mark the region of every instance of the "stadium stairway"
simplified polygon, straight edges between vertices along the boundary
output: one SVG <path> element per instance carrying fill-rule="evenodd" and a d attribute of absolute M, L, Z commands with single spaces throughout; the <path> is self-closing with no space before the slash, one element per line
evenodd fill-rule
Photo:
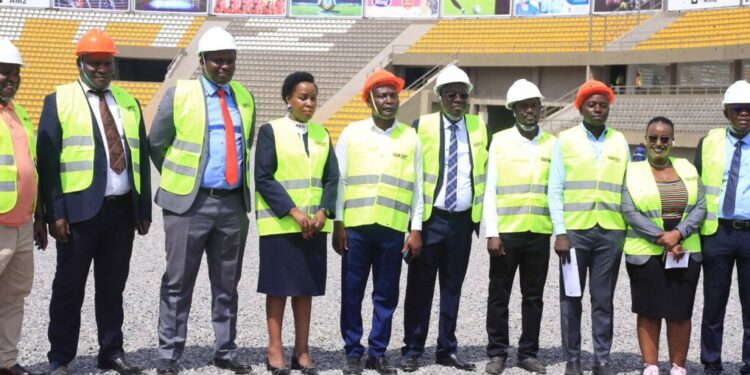
<path fill-rule="evenodd" d="M 653 14 L 650 18 L 635 27 L 618 38 L 613 40 L 608 44 L 604 46 L 603 51 L 622 51 L 631 49 L 640 43 L 648 39 L 658 32 L 662 29 L 670 25 L 679 19 L 680 13 L 663 12 L 659 12 Z"/>

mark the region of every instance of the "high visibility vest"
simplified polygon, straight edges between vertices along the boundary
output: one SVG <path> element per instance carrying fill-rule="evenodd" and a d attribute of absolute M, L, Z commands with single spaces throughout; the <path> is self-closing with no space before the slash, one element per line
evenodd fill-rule
<path fill-rule="evenodd" d="M 701 154 L 702 169 L 701 172 L 701 178 L 705 188 L 705 194 L 707 214 L 706 218 L 701 226 L 700 235 L 711 235 L 715 233 L 718 228 L 719 201 L 723 180 L 724 173 L 726 166 L 725 156 L 727 144 L 727 128 L 718 128 L 711 130 L 703 140 Z"/>
<path fill-rule="evenodd" d="M 419 123 L 418 134 L 422 147 L 423 173 L 423 198 L 424 202 L 423 221 L 427 221 L 431 215 L 435 196 L 440 167 L 440 155 L 442 151 L 440 147 L 440 141 L 442 129 L 441 124 L 441 112 L 421 116 Z M 472 221 L 477 223 L 481 220 L 486 173 L 486 163 L 488 158 L 487 145 L 487 134 L 486 127 L 481 118 L 475 115 L 465 115 L 465 122 L 467 130 L 472 162 L 472 180 L 473 186 L 472 209 Z"/>
<path fill-rule="evenodd" d="M 621 213 L 621 192 L 628 159 L 628 145 L 623 135 L 619 132 L 611 128 L 607 129 L 601 155 L 597 161 L 586 134 L 586 130 L 581 126 L 577 126 L 559 133 L 559 139 L 566 173 L 566 177 L 563 195 L 564 211 L 564 217 L 566 229 L 575 230 L 584 230 L 598 225 L 605 229 L 614 230 L 625 230 L 626 226 Z"/>
<path fill-rule="evenodd" d="M 6 213 L 15 208 L 18 196 L 18 174 L 15 151 L 13 145 L 12 136 L 9 128 L 0 116 L 0 213 Z M 36 160 L 36 144 L 33 126 L 26 111 L 18 104 L 14 102 L 13 105 L 16 113 L 26 133 L 32 162 Z M 35 169 L 35 181 L 39 181 Z"/>
<path fill-rule="evenodd" d="M 56 100 L 58 116 L 62 131 L 62 149 L 60 157 L 60 176 L 63 193 L 69 193 L 81 191 L 87 189 L 93 181 L 95 149 L 94 136 L 94 124 L 91 114 L 92 110 L 96 111 L 100 109 L 90 107 L 88 99 L 84 90 L 78 81 L 56 87 Z M 113 85 L 110 89 L 119 110 L 125 135 L 125 143 L 129 149 L 131 158 L 130 168 L 136 192 L 140 193 L 140 143 L 139 126 L 141 118 L 141 112 L 136 100 L 123 89 Z"/>
<path fill-rule="evenodd" d="M 627 168 L 626 185 L 629 193 L 637 209 L 660 228 L 664 229 L 662 214 L 661 196 L 648 161 L 630 162 Z M 684 158 L 670 158 L 672 164 L 685 186 L 688 194 L 687 206 L 682 217 L 683 221 L 696 204 L 698 193 L 698 175 L 694 166 Z M 628 255 L 659 255 L 664 252 L 664 248 L 649 241 L 628 225 L 624 249 L 624 253 Z M 683 248 L 689 252 L 701 252 L 700 239 L 698 233 L 694 233 L 682 242 Z"/>
<path fill-rule="evenodd" d="M 171 146 L 167 149 L 161 171 L 161 183 L 160 188 L 175 195 L 187 195 L 193 191 L 197 178 L 197 172 L 207 130 L 207 119 L 205 98 L 201 80 L 178 80 L 174 94 L 173 106 L 174 110 L 175 138 Z M 252 94 L 238 82 L 232 80 L 229 85 L 237 105 L 242 123 L 242 133 L 246 144 L 250 145 L 254 118 L 254 100 Z M 249 158 L 249 147 L 245 147 L 244 159 L 248 166 L 245 170 L 246 184 L 250 187 Z"/>
<path fill-rule="evenodd" d="M 496 203 L 498 218 L 498 233 L 504 233 L 531 232 L 543 234 L 552 234 L 552 226 L 548 205 L 547 189 L 551 158 L 557 138 L 542 130 L 538 139 L 534 159 L 530 163 L 526 151 L 518 138 L 517 130 L 512 128 L 496 133 L 493 137 L 492 142 L 498 145 L 495 149 L 495 167 L 497 172 L 496 193 Z"/>
<path fill-rule="evenodd" d="M 330 147 L 330 141 L 327 131 L 320 125 L 312 122 L 308 122 L 308 144 L 309 156 L 305 151 L 304 145 L 292 121 L 286 118 L 281 118 L 270 122 L 274 135 L 276 153 L 278 162 L 274 178 L 285 190 L 297 208 L 313 217 L 320 207 L 323 193 L 322 179 Z M 300 233 L 301 229 L 295 220 L 288 214 L 280 218 L 276 216 L 260 193 L 256 190 L 256 220 L 258 231 L 260 236 L 289 233 Z M 327 219 L 322 231 L 331 232 L 332 224 Z"/>
<path fill-rule="evenodd" d="M 346 186 L 344 193 L 344 206 L 343 221 L 346 228 L 372 224 L 378 224 L 404 233 L 408 225 L 416 178 L 414 164 L 416 145 L 419 139 L 414 129 L 401 123 L 394 123 L 388 150 L 381 154 L 377 144 L 372 141 L 373 136 L 371 130 L 372 123 L 369 119 L 350 124 L 347 128 L 346 144 L 347 156 Z"/>

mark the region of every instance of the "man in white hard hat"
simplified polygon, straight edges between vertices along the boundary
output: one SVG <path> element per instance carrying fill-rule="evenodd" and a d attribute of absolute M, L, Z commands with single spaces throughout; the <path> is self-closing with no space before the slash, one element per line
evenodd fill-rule
<path fill-rule="evenodd" d="M 13 375 L 34 374 L 22 366 L 17 362 L 18 346 L 21 336 L 25 297 L 29 295 L 32 287 L 34 270 L 33 247 L 35 242 L 40 249 L 45 249 L 47 244 L 47 232 L 42 215 L 41 204 L 37 204 L 37 180 L 35 168 L 35 140 L 33 126 L 24 109 L 12 100 L 20 85 L 20 69 L 23 64 L 19 51 L 9 40 L 0 40 L 0 373 Z"/>
<path fill-rule="evenodd" d="M 552 230 L 546 194 L 551 156 L 557 138 L 539 128 L 543 96 L 535 84 L 525 79 L 519 79 L 512 84 L 507 93 L 506 108 L 512 111 L 516 121 L 513 127 L 495 134 L 490 145 L 483 216 L 490 260 L 490 276 L 486 326 L 488 337 L 487 354 L 490 359 L 485 368 L 487 374 L 499 374 L 503 372 L 508 355 L 509 342 L 509 313 L 508 306 L 516 272 L 520 269 L 520 286 L 522 297 L 521 312 L 522 316 L 521 333 L 518 344 L 518 357 L 517 366 L 538 374 L 546 374 L 546 368 L 538 359 L 540 327 L 543 307 L 543 295 L 550 255 L 549 247 Z"/>
<path fill-rule="evenodd" d="M 416 371 L 419 366 L 419 358 L 423 353 L 429 326 L 430 315 L 436 278 L 439 273 L 440 285 L 440 308 L 436 360 L 438 364 L 472 372 L 476 367 L 457 354 L 457 340 L 455 335 L 461 290 L 469 260 L 472 232 L 477 231 L 482 212 L 482 197 L 484 193 L 485 168 L 487 157 L 487 128 L 479 116 L 467 114 L 469 99 L 473 86 L 466 73 L 455 65 L 448 65 L 441 71 L 436 80 L 434 91 L 441 104 L 441 111 L 422 116 L 413 123 L 421 140 L 424 177 L 423 184 L 424 206 L 422 218 L 423 249 L 419 258 L 412 259 L 409 266 L 404 313 L 404 345 L 402 349 L 402 370 L 409 372 Z"/>
<path fill-rule="evenodd" d="M 750 138 L 746 136 L 750 131 L 750 82 L 740 80 L 731 85 L 725 93 L 723 101 L 724 113 L 730 126 L 713 129 L 702 139 L 697 147 L 695 165 L 700 174 L 706 190 L 707 217 L 699 231 L 703 239 L 704 303 L 701 331 L 701 359 L 705 374 L 720 374 L 722 370 L 721 356 L 724 321 L 734 265 L 736 261 L 744 331 L 742 350 L 743 365 L 740 370 L 740 374 L 750 374 L 750 176 L 747 172 L 750 167 Z"/>
<path fill-rule="evenodd" d="M 164 94 L 150 131 L 151 158 L 162 179 L 154 201 L 163 208 L 166 244 L 167 267 L 161 283 L 157 374 L 176 374 L 179 370 L 177 362 L 184 350 L 193 289 L 203 254 L 206 253 L 212 292 L 212 315 L 215 338 L 213 365 L 239 373 L 251 373 L 251 367 L 237 357 L 238 349 L 235 343 L 238 301 L 237 287 L 240 278 L 249 220 L 250 201 L 248 164 L 253 135 L 255 112 L 253 95 L 240 83 L 232 80 L 237 56 L 237 47 L 233 37 L 224 29 L 217 27 L 208 30 L 199 40 L 198 51 L 202 75 L 197 80 L 181 80 Z"/>

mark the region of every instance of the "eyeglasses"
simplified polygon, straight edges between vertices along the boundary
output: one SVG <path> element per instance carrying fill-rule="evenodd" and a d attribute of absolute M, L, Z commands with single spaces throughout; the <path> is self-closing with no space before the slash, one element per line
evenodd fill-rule
<path fill-rule="evenodd" d="M 464 100 L 468 99 L 469 95 L 469 94 L 465 92 L 459 93 L 451 92 L 443 95 L 442 96 L 450 100 L 454 100 L 458 97 L 459 97 L 463 100 Z"/>
<path fill-rule="evenodd" d="M 656 144 L 658 140 L 659 142 L 663 144 L 668 144 L 672 139 L 672 137 L 668 136 L 647 135 L 646 137 L 650 144 Z"/>
<path fill-rule="evenodd" d="M 750 105 L 742 104 L 736 104 L 732 105 L 727 105 L 728 109 L 737 114 L 744 112 L 750 113 Z"/>

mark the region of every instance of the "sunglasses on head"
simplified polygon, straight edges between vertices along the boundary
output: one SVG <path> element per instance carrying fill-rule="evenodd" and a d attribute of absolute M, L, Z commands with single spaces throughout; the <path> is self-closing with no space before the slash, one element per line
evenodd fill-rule
<path fill-rule="evenodd" d="M 652 144 L 656 144 L 657 140 L 661 142 L 659 143 L 665 144 L 669 143 L 672 139 L 672 137 L 668 136 L 647 135 L 647 140 Z"/>
<path fill-rule="evenodd" d="M 469 96 L 469 94 L 465 92 L 459 93 L 451 92 L 449 93 L 443 94 L 442 96 L 450 100 L 454 100 L 458 97 L 459 97 L 464 100 L 466 100 Z"/>
<path fill-rule="evenodd" d="M 727 105 L 728 109 L 737 114 L 744 112 L 750 113 L 750 105 L 746 104 L 729 104 L 731 105 Z"/>

